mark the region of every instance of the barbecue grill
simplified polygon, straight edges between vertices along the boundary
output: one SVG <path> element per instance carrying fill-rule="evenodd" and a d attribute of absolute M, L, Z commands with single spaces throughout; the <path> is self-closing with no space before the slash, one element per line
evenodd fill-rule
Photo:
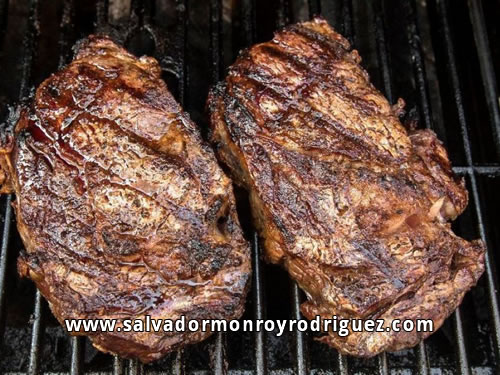
<path fill-rule="evenodd" d="M 100 353 L 84 337 L 70 337 L 56 321 L 43 298 L 30 281 L 20 280 L 16 273 L 16 257 L 23 246 L 15 227 L 10 195 L 1 198 L 2 233 L 0 260 L 0 373 L 108 373 L 119 374 L 166 373 L 346 374 L 500 374 L 500 318 L 495 269 L 499 259 L 494 250 L 500 247 L 500 196 L 500 116 L 497 78 L 500 74 L 500 31 L 497 27 L 500 3 L 495 1 L 467 0 L 322 0 L 151 0 L 147 1 L 129 0 L 0 0 L 0 63 L 2 74 L 0 85 L 0 121 L 8 125 L 8 106 L 28 96 L 32 88 L 69 60 L 72 44 L 92 32 L 107 32 L 135 53 L 153 55 L 160 61 L 169 88 L 206 134 L 207 124 L 204 105 L 209 86 L 224 77 L 226 67 L 233 62 L 239 50 L 253 43 L 270 39 L 273 31 L 287 24 L 321 15 L 350 40 L 359 51 L 376 87 L 383 91 L 392 104 L 401 96 L 407 101 L 405 122 L 434 130 L 447 147 L 456 172 L 465 178 L 470 195 L 469 209 L 454 223 L 455 232 L 468 239 L 481 237 L 488 245 L 485 274 L 457 310 L 434 335 L 414 349 L 380 355 L 372 359 L 359 359 L 343 356 L 325 345 L 316 342 L 312 334 L 296 332 L 277 337 L 272 333 L 217 333 L 204 342 L 183 349 L 149 365 Z M 253 280 L 244 318 L 300 319 L 299 305 L 305 297 L 284 271 L 261 261 L 258 241 L 250 223 L 245 193 L 237 190 L 241 220 L 253 247 Z"/>

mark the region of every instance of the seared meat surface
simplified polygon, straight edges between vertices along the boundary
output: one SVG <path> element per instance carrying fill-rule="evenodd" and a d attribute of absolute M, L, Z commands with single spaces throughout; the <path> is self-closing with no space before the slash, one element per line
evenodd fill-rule
<path fill-rule="evenodd" d="M 394 107 L 373 87 L 356 51 L 322 19 L 286 27 L 269 42 L 256 45 L 243 52 L 231 68 L 226 80 L 213 89 L 209 98 L 213 142 L 221 161 L 228 166 L 237 182 L 248 189 L 255 222 L 262 238 L 267 261 L 284 266 L 308 296 L 301 309 L 306 318 L 323 317 L 385 319 L 386 328 L 395 319 L 432 319 L 436 330 L 460 303 L 465 293 L 476 283 L 484 268 L 484 247 L 481 241 L 468 242 L 451 232 L 449 221 L 454 219 L 466 208 L 468 196 L 463 181 L 453 175 L 446 151 L 433 132 L 426 130 L 407 132 L 398 119 L 403 107 L 401 99 Z M 345 338 L 332 333 L 324 335 L 319 339 L 346 354 L 368 357 L 386 350 L 393 351 L 413 346 L 431 333 L 403 332 L 352 332 Z"/>
<path fill-rule="evenodd" d="M 175 101 L 161 78 L 161 70 L 156 60 L 146 57 L 136 58 L 106 37 L 92 36 L 80 44 L 74 61 L 40 85 L 30 106 L 21 108 L 14 132 L 4 143 L 2 152 L 3 192 L 16 192 L 15 208 L 18 228 L 26 248 L 18 262 L 19 273 L 33 279 L 62 325 L 64 319 L 145 319 L 146 314 L 152 318 L 177 319 L 184 315 L 186 319 L 229 319 L 241 317 L 251 269 L 248 243 L 244 240 L 237 217 L 231 182 L 218 166 L 213 152 L 202 140 L 194 124 Z M 88 334 L 97 349 L 148 362 L 184 345 L 205 339 L 211 332 L 101 332 Z"/>

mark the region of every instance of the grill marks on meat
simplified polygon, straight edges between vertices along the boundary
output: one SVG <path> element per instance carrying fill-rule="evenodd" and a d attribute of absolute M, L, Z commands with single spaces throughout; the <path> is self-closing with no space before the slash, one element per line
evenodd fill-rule
<path fill-rule="evenodd" d="M 4 145 L 2 167 L 8 178 L 2 189 L 16 192 L 15 206 L 18 228 L 27 250 L 18 261 L 20 273 L 33 279 L 61 323 L 66 319 L 124 318 L 137 319 L 149 314 L 152 318 L 177 319 L 184 315 L 189 319 L 232 319 L 242 315 L 250 271 L 249 247 L 243 237 L 237 218 L 231 182 L 220 169 L 210 148 L 203 143 L 194 125 L 173 98 L 160 78 L 161 70 L 155 59 L 144 57 L 136 58 L 105 37 L 92 36 L 81 44 L 73 62 L 41 84 L 30 107 L 21 109 L 14 136 Z M 211 333 L 202 331 L 193 333 L 135 333 L 117 332 L 89 334 L 93 344 L 99 349 L 148 362 L 184 345 L 202 340 Z"/>
<path fill-rule="evenodd" d="M 446 151 L 432 131 L 420 130 L 408 133 L 398 120 L 404 103 L 400 100 L 394 107 L 371 85 L 367 72 L 361 68 L 359 54 L 322 19 L 291 26 L 277 33 L 271 42 L 256 45 L 243 52 L 231 68 L 226 80 L 212 90 L 209 100 L 214 144 L 221 161 L 228 165 L 236 181 L 249 190 L 254 219 L 263 240 L 266 258 L 271 262 L 283 265 L 309 297 L 301 308 L 305 317 L 381 318 L 388 324 L 394 319 L 433 319 L 436 330 L 462 300 L 464 293 L 476 283 L 484 268 L 484 245 L 479 241 L 467 242 L 452 233 L 449 222 L 465 209 L 468 198 L 464 183 L 453 175 Z M 430 333 L 409 332 L 353 333 L 345 337 L 327 333 L 319 339 L 348 355 L 371 356 L 385 350 L 392 351 L 415 345 Z"/>

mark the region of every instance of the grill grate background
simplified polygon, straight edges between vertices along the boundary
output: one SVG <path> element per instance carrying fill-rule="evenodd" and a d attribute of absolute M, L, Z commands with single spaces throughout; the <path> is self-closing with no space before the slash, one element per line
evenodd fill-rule
<path fill-rule="evenodd" d="M 445 323 L 442 329 L 415 349 L 381 355 L 369 360 L 348 358 L 317 342 L 307 333 L 286 334 L 279 338 L 265 333 L 244 334 L 240 333 L 216 334 L 207 341 L 171 354 L 161 361 L 145 366 L 97 352 L 86 338 L 70 338 L 56 322 L 43 298 L 30 281 L 17 278 L 15 263 L 22 244 L 15 228 L 10 196 L 2 197 L 0 207 L 3 222 L 0 263 L 0 372 L 36 374 L 41 372 L 138 374 L 147 373 L 217 373 L 334 374 L 500 374 L 500 318 L 495 269 L 498 264 L 500 205 L 500 117 L 497 78 L 500 74 L 500 38 L 497 24 L 500 14 L 500 4 L 494 1 L 466 0 L 336 0 L 197 0 L 88 0 L 0 0 L 0 114 L 3 122 L 7 121 L 7 106 L 27 96 L 33 87 L 70 59 L 73 42 L 97 30 L 109 33 L 136 53 L 155 55 L 161 63 L 169 88 L 206 134 L 207 126 L 204 105 L 209 86 L 223 77 L 227 66 L 234 60 L 239 50 L 256 42 L 270 39 L 274 30 L 288 23 L 308 19 L 314 14 L 321 14 L 358 49 L 375 85 L 394 103 L 399 96 L 407 101 L 406 122 L 418 121 L 419 126 L 433 129 L 446 144 L 456 172 L 465 177 L 470 196 L 469 208 L 453 225 L 457 233 L 469 239 L 480 237 L 489 245 L 486 272 L 475 289 L 467 295 L 462 305 Z M 254 278 L 244 318 L 299 318 L 299 305 L 304 296 L 283 270 L 261 262 L 257 238 L 251 228 L 245 194 L 239 190 L 241 220 L 253 245 Z"/>

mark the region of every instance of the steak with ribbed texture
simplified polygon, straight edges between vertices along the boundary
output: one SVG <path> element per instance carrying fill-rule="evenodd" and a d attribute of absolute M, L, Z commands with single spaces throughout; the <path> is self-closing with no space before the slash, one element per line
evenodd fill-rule
<path fill-rule="evenodd" d="M 431 130 L 407 131 L 398 120 L 403 108 L 402 99 L 393 107 L 372 85 L 356 50 L 352 50 L 347 40 L 336 32 L 321 18 L 293 25 L 277 33 L 271 41 L 256 45 L 243 52 L 232 66 L 226 79 L 212 90 L 208 103 L 211 116 L 212 140 L 221 161 L 229 167 L 235 180 L 248 189 L 255 223 L 259 231 L 267 260 L 285 267 L 308 297 L 300 309 L 306 317 L 384 319 L 384 332 L 351 332 L 346 338 L 330 332 L 319 339 L 346 354 L 368 357 L 386 350 L 393 351 L 413 346 L 431 333 L 385 331 L 394 319 L 432 319 L 436 330 L 460 303 L 464 295 L 477 281 L 484 269 L 484 244 L 480 241 L 469 242 L 453 234 L 449 223 L 466 208 L 468 197 L 463 181 L 454 176 L 445 149 Z"/>
<path fill-rule="evenodd" d="M 3 192 L 16 192 L 15 207 L 18 228 L 26 248 L 17 262 L 20 274 L 32 278 L 62 325 L 65 319 L 146 319 L 146 315 L 158 319 L 233 319 L 242 315 L 251 269 L 248 243 L 244 240 L 237 217 L 231 182 L 222 172 L 210 147 L 203 142 L 194 124 L 175 101 L 161 78 L 161 70 L 156 60 L 148 57 L 136 58 L 106 37 L 91 36 L 80 44 L 73 62 L 43 82 L 37 90 L 31 105 L 22 107 L 13 134 L 4 138 L 2 153 Z M 98 349 L 148 362 L 184 345 L 197 342 L 209 336 L 210 332 L 115 332 L 86 333 Z"/>

